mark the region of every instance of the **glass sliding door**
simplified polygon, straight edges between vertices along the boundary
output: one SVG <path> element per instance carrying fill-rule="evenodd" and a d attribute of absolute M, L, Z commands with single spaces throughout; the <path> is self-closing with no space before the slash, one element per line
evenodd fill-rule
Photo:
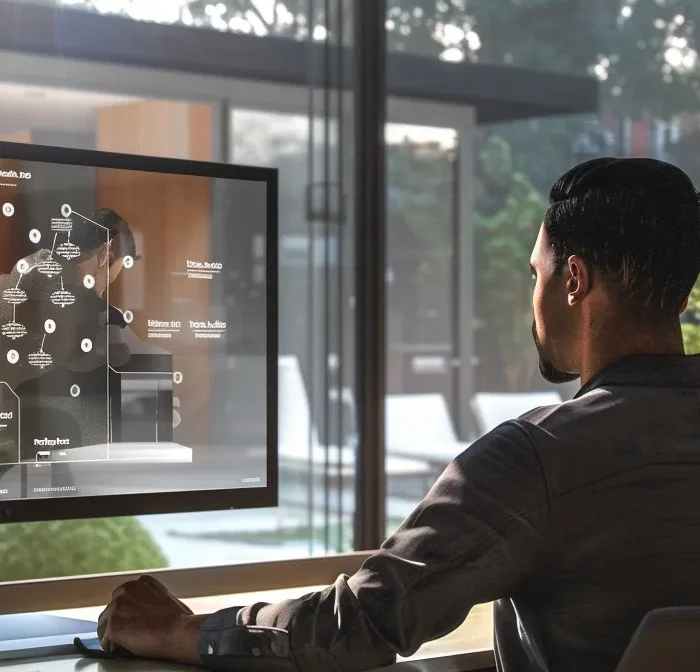
<path fill-rule="evenodd" d="M 459 230 L 457 182 L 458 134 L 456 129 L 389 123 L 386 129 L 387 155 L 387 375 L 386 422 L 387 533 L 392 533 L 420 501 L 444 467 L 459 451 L 456 427 L 459 377 L 458 308 L 460 293 L 456 283 Z"/>
<path fill-rule="evenodd" d="M 323 47 L 310 52 L 308 87 L 303 97 L 279 87 L 254 109 L 231 102 L 230 159 L 237 163 L 278 167 L 280 183 L 280 312 L 279 316 L 280 370 L 280 508 L 275 512 L 280 538 L 292 538 L 304 544 L 309 555 L 352 551 L 356 452 L 354 373 L 354 273 L 352 201 L 352 93 L 346 86 L 344 60 L 351 56 L 347 48 L 341 53 L 337 46 L 347 42 L 349 9 L 340 0 L 311 7 L 316 26 L 307 39 Z"/>

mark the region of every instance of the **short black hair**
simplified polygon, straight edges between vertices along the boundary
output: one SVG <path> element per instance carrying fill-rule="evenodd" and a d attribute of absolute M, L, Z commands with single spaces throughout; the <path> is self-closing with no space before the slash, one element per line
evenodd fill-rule
<path fill-rule="evenodd" d="M 76 221 L 74 217 L 71 241 L 80 247 L 81 253 L 80 258 L 84 259 L 95 253 L 106 241 L 105 228 L 109 233 L 109 238 L 112 243 L 112 254 L 117 259 L 129 256 L 137 260 L 135 240 L 132 232 L 128 224 L 120 215 L 110 208 L 100 208 L 90 215 L 89 221 Z"/>
<path fill-rule="evenodd" d="M 654 320 L 678 317 L 681 307 L 697 280 L 700 269 L 700 198 L 689 177 L 679 168 L 663 161 L 646 158 L 599 158 L 579 164 L 562 176 L 552 188 L 544 224 L 547 235 L 557 259 L 558 270 L 562 270 L 570 256 L 578 255 L 591 267 L 594 280 L 597 274 L 615 291 L 619 309 L 637 318 Z"/>

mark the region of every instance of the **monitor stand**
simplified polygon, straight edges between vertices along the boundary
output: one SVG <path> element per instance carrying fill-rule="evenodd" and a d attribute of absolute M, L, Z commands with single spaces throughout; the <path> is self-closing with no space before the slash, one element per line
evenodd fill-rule
<path fill-rule="evenodd" d="M 0 615 L 0 661 L 29 659 L 42 657 L 76 655 L 77 651 L 73 643 L 75 636 L 85 640 L 94 640 L 96 636 L 96 623 L 92 622 L 42 614 L 21 614 L 19 615 Z M 5 666 L 0 662 L 0 667 Z"/>

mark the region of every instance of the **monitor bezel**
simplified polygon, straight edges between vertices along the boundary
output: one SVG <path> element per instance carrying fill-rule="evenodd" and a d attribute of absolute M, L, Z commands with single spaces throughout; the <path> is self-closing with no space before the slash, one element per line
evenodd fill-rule
<path fill-rule="evenodd" d="M 5 159 L 90 167 L 261 182 L 267 185 L 266 294 L 267 332 L 267 481 L 265 487 L 250 487 L 221 490 L 178 491 L 174 492 L 22 499 L 0 501 L 0 524 L 77 519 L 84 519 L 276 507 L 278 503 L 278 371 L 279 348 L 278 339 L 278 169 L 204 161 L 156 157 L 0 141 L 0 159 Z"/>

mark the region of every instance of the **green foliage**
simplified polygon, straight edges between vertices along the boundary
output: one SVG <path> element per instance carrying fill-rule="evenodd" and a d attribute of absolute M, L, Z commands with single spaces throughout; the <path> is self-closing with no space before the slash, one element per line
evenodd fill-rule
<path fill-rule="evenodd" d="M 686 354 L 691 355 L 700 354 L 700 325 L 683 323 L 682 326 L 684 346 Z"/>
<path fill-rule="evenodd" d="M 682 330 L 686 354 L 700 354 L 700 282 L 698 282 L 693 289 L 689 298 L 688 307 L 683 317 Z"/>
<path fill-rule="evenodd" d="M 479 314 L 492 339 L 496 342 L 505 370 L 510 391 L 517 391 L 531 387 L 536 368 L 531 335 L 532 310 L 531 305 L 532 284 L 529 269 L 531 252 L 547 207 L 547 201 L 534 187 L 526 175 L 514 170 L 509 145 L 501 138 L 492 136 L 479 156 L 482 193 L 486 195 L 494 188 L 503 193 L 502 206 L 492 214 L 477 213 L 475 220 L 475 246 L 478 251 L 476 280 Z"/>
<path fill-rule="evenodd" d="M 511 0 L 504 2 L 489 0 L 474 0 L 466 4 L 481 39 L 480 60 L 579 74 L 594 74 L 600 79 L 605 110 L 637 118 L 647 111 L 656 117 L 669 118 L 675 113 L 697 110 L 699 74 L 692 57 L 699 45 L 696 27 L 700 17 L 700 5 L 682 0 L 537 0 Z"/>
<path fill-rule="evenodd" d="M 454 198 L 454 174 L 455 148 L 436 142 L 416 142 L 407 138 L 398 144 L 389 144 L 387 151 L 388 219 L 388 264 L 395 274 L 395 286 L 398 286 L 403 298 L 397 300 L 397 305 L 412 306 L 416 313 L 435 309 L 440 315 L 450 315 L 450 289 L 453 248 Z"/>
<path fill-rule="evenodd" d="M 406 138 L 399 144 L 390 144 L 387 149 L 387 180 L 389 187 L 389 216 L 401 218 L 411 234 L 433 246 L 443 246 L 452 242 L 451 218 L 454 178 L 455 148 L 445 146 L 437 142 L 417 142 Z M 431 222 L 431 226 L 426 226 L 426 222 Z"/>
<path fill-rule="evenodd" d="M 0 582 L 15 581 L 116 572 L 149 570 L 167 567 L 167 561 L 150 535 L 135 518 L 115 518 L 0 525 Z"/>

